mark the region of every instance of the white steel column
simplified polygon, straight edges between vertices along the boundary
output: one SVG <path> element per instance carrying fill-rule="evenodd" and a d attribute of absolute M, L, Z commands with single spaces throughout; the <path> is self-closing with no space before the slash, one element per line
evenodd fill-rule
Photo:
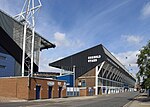
<path fill-rule="evenodd" d="M 74 64 L 73 69 L 73 96 L 75 96 L 75 82 L 76 84 L 75 79 L 75 72 L 76 66 Z"/>
<path fill-rule="evenodd" d="M 117 75 L 115 79 L 117 81 L 118 78 L 121 73 L 118 69 L 118 71 Z"/>
<path fill-rule="evenodd" d="M 109 67 L 109 63 L 107 63 L 107 65 L 102 75 L 102 79 L 103 78 L 105 74 Z M 102 84 L 104 84 L 103 79 L 102 80 Z M 106 89 L 105 94 L 107 91 L 107 86 Z M 107 80 L 105 80 L 106 82 L 105 83 L 107 84 Z M 106 86 L 106 85 L 105 84 L 105 86 Z"/>
<path fill-rule="evenodd" d="M 114 73 L 116 68 L 115 68 L 112 70 L 112 74 L 110 75 L 110 79 L 111 79 Z"/>
<path fill-rule="evenodd" d="M 102 62 L 99 69 L 98 70 L 97 74 L 99 74 L 101 70 L 105 63 L 105 62 L 106 61 Z M 98 67 L 98 66 L 97 65 L 97 67 Z"/>
<path fill-rule="evenodd" d="M 118 77 L 117 80 L 118 82 L 122 74 L 120 71 L 120 73 Z"/>
<path fill-rule="evenodd" d="M 122 82 L 122 77 L 123 73 L 122 73 L 119 80 L 120 81 Z"/>
<path fill-rule="evenodd" d="M 113 73 L 116 75 L 113 76 L 112 80 L 114 80 L 115 76 L 117 76 L 116 72 L 117 73 L 118 72 L 117 68 L 116 71 Z"/>
<path fill-rule="evenodd" d="M 107 71 L 109 71 L 107 75 L 106 74 L 106 78 L 108 78 L 108 76 L 110 73 L 113 67 L 113 66 Z"/>
<path fill-rule="evenodd" d="M 98 95 L 98 75 L 100 72 L 105 63 L 106 62 L 102 62 L 99 68 L 99 64 L 97 67 L 96 65 L 96 73 L 95 86 L 95 95 Z"/>
<path fill-rule="evenodd" d="M 23 44 L 22 49 L 23 50 L 22 57 L 22 76 L 24 76 L 25 70 L 24 64 L 25 65 L 26 65 L 28 69 L 28 74 L 32 76 L 33 76 L 33 72 L 34 56 L 34 43 L 35 27 L 35 13 L 37 13 L 37 11 L 41 8 L 42 4 L 41 4 L 40 0 L 25 0 L 24 6 L 23 7 L 21 13 L 15 16 L 15 18 L 23 24 L 24 24 L 23 40 Z M 32 33 L 30 35 L 29 32 L 31 29 Z M 31 38 L 31 41 L 30 41 L 27 39 Z M 31 42 L 31 46 L 27 43 L 30 43 Z M 27 54 L 27 57 L 24 56 Z M 36 6 L 34 5 L 35 3 L 36 5 Z M 28 63 L 25 62 L 29 61 L 28 62 Z M 34 2 L 37 1 L 36 3 Z"/>
<path fill-rule="evenodd" d="M 33 77 L 33 72 L 35 71 L 33 71 L 34 57 L 34 46 L 35 32 L 35 22 L 34 11 L 35 13 L 34 8 L 31 14 L 33 15 L 32 18 L 32 39 L 31 52 L 31 77 Z M 32 0 L 32 7 L 34 7 L 34 0 Z"/>
<path fill-rule="evenodd" d="M 102 79 L 104 75 L 107 70 L 108 70 L 109 64 L 107 62 L 107 65 L 102 75 Z"/>
<path fill-rule="evenodd" d="M 26 33 L 27 23 L 25 23 L 24 28 L 24 33 L 23 42 L 23 46 L 22 59 L 22 76 L 24 76 L 24 69 L 25 59 L 24 61 L 25 57 L 25 45 L 26 37 Z"/>

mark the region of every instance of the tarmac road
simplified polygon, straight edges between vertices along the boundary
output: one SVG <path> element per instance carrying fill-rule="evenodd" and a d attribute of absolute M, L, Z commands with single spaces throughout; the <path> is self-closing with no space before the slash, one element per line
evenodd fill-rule
<path fill-rule="evenodd" d="M 127 103 L 133 99 L 133 98 L 139 94 L 138 92 L 126 92 L 122 93 L 107 95 L 95 96 L 81 97 L 75 97 L 67 98 L 55 99 L 41 100 L 35 101 L 37 100 L 32 101 L 18 102 L 2 102 L 0 103 L 0 107 L 122 107 Z"/>

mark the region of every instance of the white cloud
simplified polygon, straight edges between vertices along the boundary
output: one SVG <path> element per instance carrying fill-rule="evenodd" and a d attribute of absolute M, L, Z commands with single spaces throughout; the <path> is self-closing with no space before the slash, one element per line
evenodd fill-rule
<path fill-rule="evenodd" d="M 144 6 L 141 11 L 142 17 L 145 18 L 150 17 L 150 2 L 149 2 L 145 5 Z"/>
<path fill-rule="evenodd" d="M 56 48 L 60 47 L 61 48 L 65 48 L 67 47 L 69 49 L 76 47 L 77 44 L 79 48 L 81 45 L 82 47 L 82 42 L 81 44 L 80 40 L 76 39 L 77 40 L 72 40 L 68 38 L 67 37 L 65 33 L 56 32 L 55 34 L 54 32 L 53 39 L 54 37 L 54 42 L 52 42 L 56 44 Z M 51 62 L 57 61 L 58 60 L 63 58 L 61 57 L 57 57 L 57 55 L 54 57 L 50 57 L 50 56 L 45 54 L 41 54 L 40 59 L 40 63 L 39 67 L 40 65 L 40 70 L 38 71 L 43 72 L 60 72 L 60 69 L 52 67 L 51 68 L 48 64 Z"/>
<path fill-rule="evenodd" d="M 134 44 L 139 44 L 143 39 L 143 37 L 142 36 L 132 35 L 123 35 L 122 38 L 123 39 L 129 43 Z"/>
<path fill-rule="evenodd" d="M 69 46 L 69 41 L 67 37 L 66 39 L 66 34 L 64 33 L 56 32 L 54 35 L 55 42 L 58 47 L 61 46 Z"/>
<path fill-rule="evenodd" d="M 126 52 L 114 54 L 116 57 L 116 58 L 120 60 L 120 62 L 121 62 L 125 65 L 127 66 L 129 64 L 136 64 L 137 57 L 135 56 L 140 52 L 138 51 L 128 51 Z"/>
<path fill-rule="evenodd" d="M 49 59 L 51 58 L 47 58 L 44 56 L 40 56 L 40 66 L 39 71 L 42 72 L 60 72 L 60 69 L 52 67 L 49 66 L 49 63 L 56 60 L 52 59 L 54 58 Z M 57 58 L 59 59 L 55 59 L 58 60 L 62 58 Z"/>
<path fill-rule="evenodd" d="M 54 32 L 54 39 L 55 39 L 54 43 L 55 43 L 57 47 L 61 47 L 59 46 L 63 47 L 61 46 L 66 47 L 73 47 L 77 45 L 78 45 L 78 47 L 82 46 L 83 44 L 81 41 L 77 39 L 75 40 L 72 39 L 72 40 L 68 38 L 67 37 L 65 33 L 56 32 L 55 34 Z"/>
<path fill-rule="evenodd" d="M 136 73 L 137 73 L 138 69 L 136 62 L 137 60 L 137 54 L 139 54 L 139 51 L 126 51 L 128 52 L 118 53 L 116 54 L 112 53 L 127 69 L 132 73 L 133 73 L 134 77 Z"/>

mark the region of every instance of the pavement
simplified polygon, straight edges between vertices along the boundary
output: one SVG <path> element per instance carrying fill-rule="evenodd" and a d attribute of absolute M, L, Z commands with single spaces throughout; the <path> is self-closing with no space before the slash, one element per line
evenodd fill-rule
<path fill-rule="evenodd" d="M 19 99 L 11 97 L 4 97 L 0 96 L 0 103 L 4 103 L 15 102 L 43 102 L 41 101 L 45 102 L 44 101 L 56 102 L 69 101 L 80 100 L 78 99 L 83 100 L 85 100 L 99 97 L 97 96 L 84 96 L 80 97 L 82 96 L 73 97 L 59 98 L 49 99 L 45 99 L 33 100 L 29 100 Z M 104 94 L 103 96 L 105 96 Z"/>
<path fill-rule="evenodd" d="M 2 103 L 7 102 L 24 102 L 28 100 L 25 100 L 12 97 L 6 97 L 0 96 L 0 103 L 4 102 Z"/>
<path fill-rule="evenodd" d="M 150 107 L 150 95 L 148 98 L 147 93 L 140 93 L 138 96 L 133 99 L 128 103 L 123 107 Z"/>
<path fill-rule="evenodd" d="M 62 103 L 66 102 L 77 101 L 77 103 L 80 99 L 81 102 L 84 101 L 84 100 L 89 102 L 92 101 L 93 98 L 94 100 L 93 99 L 94 103 L 96 104 L 96 98 L 99 99 L 98 102 L 100 101 L 100 97 L 106 102 L 104 99 L 111 100 L 107 98 L 111 98 L 109 97 L 113 96 L 115 97 L 115 93 L 114 95 L 110 95 L 94 96 L 89 96 L 77 97 L 61 98 L 52 99 L 34 100 L 24 100 L 15 98 L 1 97 L 0 96 L 0 101 L 1 105 L 3 103 L 12 103 L 16 102 L 20 103 L 18 102 L 22 103 L 20 102 L 24 103 L 22 102 L 27 103 L 40 103 L 42 104 L 46 102 L 51 102 L 52 104 L 55 103 Z M 128 98 L 129 102 L 123 106 L 124 107 L 150 107 L 150 97 L 147 96 L 147 93 L 139 93 L 141 94 L 137 94 L 136 97 L 134 97 L 129 99 Z M 116 101 L 112 101 L 113 103 Z M 118 97 L 117 95 L 116 98 Z M 121 98 L 120 96 L 119 99 Z M 129 92 L 128 94 L 130 94 Z M 118 107 L 120 107 L 119 105 Z M 101 104 L 102 106 L 102 103 Z"/>
<path fill-rule="evenodd" d="M 127 103 L 136 97 L 139 93 L 137 92 L 123 92 L 125 93 L 108 94 L 104 95 L 92 96 L 74 97 L 62 98 L 48 99 L 32 100 L 26 101 L 28 100 L 22 100 L 16 99 L 16 100 L 12 98 L 11 100 L 9 99 L 5 99 L 5 102 L 3 99 L 3 102 L 0 102 L 0 107 L 42 107 L 40 106 L 47 107 L 122 107 Z"/>
<path fill-rule="evenodd" d="M 67 101 L 65 102 L 69 101 L 73 101 L 80 100 L 80 101 L 85 100 L 96 98 L 99 96 L 77 96 L 75 97 L 71 97 L 61 98 L 47 99 L 31 100 L 27 101 L 30 102 L 43 102 L 41 101 L 46 102 L 44 101 L 57 102 L 55 103 L 59 102 L 62 102 Z"/>

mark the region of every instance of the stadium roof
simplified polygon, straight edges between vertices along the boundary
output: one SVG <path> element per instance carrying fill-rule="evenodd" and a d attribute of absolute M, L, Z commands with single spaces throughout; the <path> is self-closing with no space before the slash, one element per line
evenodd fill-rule
<path fill-rule="evenodd" d="M 43 37 L 39 34 L 36 32 L 34 33 L 41 38 L 41 45 L 40 50 L 51 48 L 55 48 L 56 46 L 56 45 L 50 42 Z M 13 22 L 10 22 L 10 21 L 14 21 L 14 22 L 18 23 L 18 24 L 23 26 L 23 24 L 17 20 L 6 13 L 0 9 L 0 19 L 2 18 L 5 20 L 3 21 L 8 21 L 11 23 Z M 1 27 L 5 30 L 5 28 L 7 29 L 8 28 L 9 30 L 9 27 L 14 27 L 12 26 L 8 26 L 9 25 L 8 22 L 6 23 L 7 25 L 8 23 L 7 28 L 6 25 L 4 25 L 5 27 L 6 28 Z M 1 25 L 5 24 L 4 22 L 1 22 L 3 20 L 0 20 L 0 24 Z M 8 35 L 10 36 L 9 33 Z M 8 32 L 7 31 L 7 33 L 8 33 Z"/>
<path fill-rule="evenodd" d="M 74 70 L 73 69 L 74 64 L 76 68 L 76 78 L 84 74 L 90 70 L 94 68 L 98 65 L 104 61 L 108 62 L 109 63 L 121 71 L 124 72 L 125 75 L 133 79 L 134 81 L 135 79 L 127 70 L 111 53 L 101 44 L 93 47 L 80 52 L 64 58 L 54 62 L 50 63 L 49 66 L 50 66 L 66 70 L 70 71 Z M 100 57 L 98 58 L 97 58 L 95 62 L 91 63 L 88 63 L 93 60 L 88 60 L 92 58 L 91 57 Z"/>
<path fill-rule="evenodd" d="M 16 61 L 20 64 L 22 63 L 22 48 L 21 44 L 22 46 L 23 34 L 23 29 L 24 25 L 20 22 L 15 19 L 6 13 L 1 10 L 0 11 L 0 34 L 1 32 L 0 46 L 8 52 L 8 53 L 14 57 Z M 52 43 L 47 40 L 41 36 L 36 32 L 35 33 L 35 45 L 36 43 L 35 47 L 35 49 L 37 44 L 38 49 L 41 50 L 50 48 L 54 48 L 56 47 L 55 44 Z M 34 62 L 34 71 L 38 71 L 38 67 Z M 32 33 L 31 30 L 32 29 L 27 29 L 28 36 L 29 35 Z M 27 61 L 31 60 L 28 56 L 28 58 Z M 25 65 L 25 69 L 27 69 L 26 63 Z M 25 56 L 27 56 L 29 55 L 25 54 Z M 17 40 L 13 39 L 16 38 L 17 38 Z"/>

